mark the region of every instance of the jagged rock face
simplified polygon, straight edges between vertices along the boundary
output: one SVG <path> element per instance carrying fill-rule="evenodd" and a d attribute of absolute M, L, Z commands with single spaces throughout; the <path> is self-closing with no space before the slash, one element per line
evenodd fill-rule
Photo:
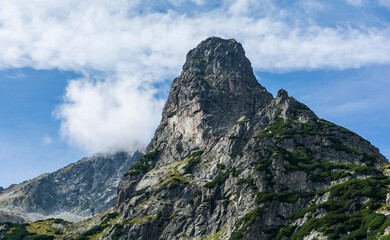
<path fill-rule="evenodd" d="M 16 214 L 30 221 L 52 217 L 60 217 L 72 221 L 78 220 L 95 215 L 112 207 L 115 202 L 117 188 L 119 181 L 123 175 L 137 159 L 142 155 L 139 151 L 131 154 L 125 153 L 119 153 L 107 156 L 97 154 L 91 157 L 83 159 L 66 167 L 49 174 L 45 174 L 33 179 L 11 187 L 0 193 L 0 211 Z"/>
<path fill-rule="evenodd" d="M 296 239 L 309 239 L 326 236 L 330 239 L 339 239 L 349 233 L 364 235 L 382 234 L 386 226 L 369 222 L 387 220 L 376 210 L 386 203 L 387 185 L 390 181 L 383 173 L 388 161 L 369 142 L 346 129 L 319 118 L 308 108 L 291 97 L 282 89 L 274 99 L 256 80 L 249 63 L 240 44 L 233 40 L 225 40 L 218 38 L 209 38 L 188 53 L 182 73 L 173 81 L 171 91 L 164 109 L 161 123 L 147 149 L 148 153 L 138 160 L 120 182 L 116 207 L 122 217 L 102 235 L 102 239 L 279 239 L 285 237 Z M 344 226 L 349 218 L 353 223 Z"/>
<path fill-rule="evenodd" d="M 217 38 L 211 38 L 200 43 L 198 47 L 188 53 L 181 75 L 173 81 L 169 96 L 163 111 L 163 118 L 149 147 L 150 150 L 161 148 L 169 152 L 165 162 L 170 163 L 175 159 L 184 157 L 190 151 L 206 147 L 211 147 L 215 145 L 220 137 L 224 136 L 240 115 L 250 117 L 256 113 L 257 109 L 263 107 L 271 101 L 272 97 L 257 81 L 253 73 L 249 60 L 245 57 L 245 53 L 241 45 L 234 40 L 225 40 Z"/>

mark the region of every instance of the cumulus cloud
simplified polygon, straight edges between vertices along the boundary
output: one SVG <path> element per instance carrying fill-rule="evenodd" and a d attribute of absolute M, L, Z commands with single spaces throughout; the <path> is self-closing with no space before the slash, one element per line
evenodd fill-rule
<path fill-rule="evenodd" d="M 142 148 L 146 142 L 150 140 L 154 129 L 160 119 L 161 109 L 164 101 L 159 100 L 154 97 L 156 90 L 147 85 L 142 84 L 136 77 L 123 76 L 119 79 L 110 79 L 103 81 L 95 81 L 85 78 L 72 81 L 68 86 L 64 104 L 57 109 L 57 116 L 62 120 L 61 133 L 73 143 L 90 152 L 100 151 L 109 152 L 120 150 L 132 150 L 136 148 Z"/>
<path fill-rule="evenodd" d="M 246 47 L 251 49 L 252 59 L 257 63 L 253 66 L 260 69 L 283 69 L 321 68 L 325 67 L 340 68 L 340 62 L 343 62 L 342 68 L 360 66 L 372 63 L 390 63 L 390 50 L 387 46 L 390 30 L 370 28 L 366 29 L 336 28 L 322 27 L 315 25 L 301 26 L 274 19 L 269 15 L 255 18 L 252 13 L 265 7 L 272 10 L 275 6 L 267 1 L 258 1 L 245 0 L 229 1 L 229 5 L 192 16 L 171 11 L 165 13 L 153 12 L 142 14 L 135 14 L 137 4 L 132 5 L 125 1 L 115 1 L 110 4 L 104 1 L 57 1 L 41 0 L 40 4 L 20 0 L 18 1 L 0 1 L 0 52 L 0 68 L 31 66 L 37 68 L 55 68 L 75 70 L 88 70 L 111 71 L 125 70 L 129 72 L 147 68 L 157 76 L 178 68 L 183 61 L 185 53 L 203 39 L 212 35 L 235 38 L 241 41 Z"/>
<path fill-rule="evenodd" d="M 61 121 L 61 133 L 71 142 L 91 152 L 107 149 L 128 149 L 148 142 L 160 118 L 162 101 L 155 98 L 157 91 L 154 84 L 174 77 L 180 70 L 188 50 L 207 37 L 215 35 L 227 38 L 235 38 L 242 43 L 255 69 L 265 71 L 287 71 L 301 69 L 335 68 L 342 69 L 378 63 L 390 63 L 390 48 L 388 44 L 390 29 L 366 27 L 361 29 L 334 27 L 325 27 L 302 21 L 288 21 L 291 17 L 286 9 L 280 9 L 270 0 L 255 1 L 251 0 L 226 0 L 211 10 L 204 10 L 190 14 L 170 9 L 161 10 L 153 5 L 153 1 L 133 1 L 117 0 L 113 1 L 93 0 L 79 1 L 75 0 L 63 1 L 42 0 L 38 1 L 17 0 L 0 2 L 0 69 L 30 67 L 38 69 L 49 69 L 56 68 L 81 72 L 84 77 L 71 81 L 67 87 L 64 102 L 56 111 L 56 115 Z M 185 8 L 188 1 L 174 0 L 159 1 L 162 6 L 169 4 Z M 321 8 L 317 1 L 306 1 L 306 8 Z M 199 0 L 192 0 L 190 5 L 202 7 L 209 2 Z"/>

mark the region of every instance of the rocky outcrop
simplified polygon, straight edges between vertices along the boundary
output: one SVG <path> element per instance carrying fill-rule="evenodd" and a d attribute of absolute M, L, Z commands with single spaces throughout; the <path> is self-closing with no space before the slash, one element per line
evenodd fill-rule
<path fill-rule="evenodd" d="M 71 221 L 77 221 L 95 215 L 112 207 L 115 202 L 117 187 L 120 180 L 130 167 L 141 155 L 139 151 L 129 154 L 124 152 L 111 155 L 98 154 L 81 160 L 49 174 L 45 174 L 33 179 L 11 187 L 4 190 L 0 194 L 0 211 L 21 217 L 28 221 L 32 221 L 54 217 L 61 218 Z"/>
<path fill-rule="evenodd" d="M 135 163 L 120 181 L 116 206 L 120 217 L 110 224 L 99 225 L 104 233 L 99 235 L 101 239 L 300 239 L 326 238 L 339 239 L 348 235 L 355 239 L 382 236 L 386 227 L 390 222 L 382 212 L 387 212 L 386 197 L 389 178 L 385 175 L 388 162 L 374 146 L 353 132 L 317 117 L 308 107 L 289 96 L 286 91 L 280 90 L 275 98 L 258 83 L 242 47 L 238 42 L 213 37 L 204 41 L 188 53 L 182 72 L 173 82 L 169 96 L 164 108 L 161 122 L 144 156 Z"/>
<path fill-rule="evenodd" d="M 378 208 L 385 208 L 388 178 L 383 174 L 388 161 L 369 142 L 346 129 L 319 118 L 306 106 L 292 98 L 282 89 L 274 99 L 258 82 L 254 76 L 249 62 L 240 44 L 233 40 L 210 38 L 188 53 L 182 73 L 173 81 L 170 94 L 164 108 L 161 122 L 144 156 L 134 165 L 120 182 L 116 207 L 122 216 L 115 225 L 110 227 L 102 238 L 130 239 L 281 239 L 286 237 L 294 239 L 308 239 L 327 236 L 331 239 L 339 239 L 348 233 L 362 238 L 382 233 L 385 216 L 378 212 Z"/>
<path fill-rule="evenodd" d="M 0 223 L 6 222 L 19 223 L 23 223 L 24 221 L 24 219 L 16 215 L 6 213 L 2 212 L 0 212 Z"/>

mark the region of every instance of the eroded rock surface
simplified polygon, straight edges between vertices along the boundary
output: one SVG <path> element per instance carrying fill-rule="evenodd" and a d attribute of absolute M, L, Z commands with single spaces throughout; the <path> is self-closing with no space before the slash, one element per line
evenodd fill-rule
<path fill-rule="evenodd" d="M 385 207 L 388 179 L 383 173 L 388 163 L 375 147 L 353 132 L 317 117 L 308 107 L 291 97 L 282 89 L 274 99 L 257 81 L 242 46 L 236 41 L 210 37 L 188 53 L 182 72 L 173 82 L 169 96 L 164 108 L 161 122 L 144 156 L 133 166 L 120 182 L 116 207 L 121 216 L 116 223 L 106 227 L 101 238 L 130 239 L 309 239 L 319 238 L 339 239 L 348 235 L 364 238 L 377 234 L 383 234 L 386 217 L 376 211 Z"/>
<path fill-rule="evenodd" d="M 123 175 L 130 167 L 142 155 L 139 151 L 131 154 L 125 153 L 119 153 L 111 155 L 106 155 L 98 154 L 81 160 L 49 174 L 44 174 L 38 177 L 20 184 L 11 186 L 0 193 L 0 212 L 14 215 L 19 217 L 17 223 L 21 217 L 28 221 L 34 221 L 53 217 L 65 219 L 71 221 L 77 221 L 95 215 L 112 207 L 115 202 L 117 189 L 118 184 Z"/>

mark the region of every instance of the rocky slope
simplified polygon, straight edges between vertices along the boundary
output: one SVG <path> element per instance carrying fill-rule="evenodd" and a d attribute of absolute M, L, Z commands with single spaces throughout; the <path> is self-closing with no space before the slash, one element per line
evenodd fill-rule
<path fill-rule="evenodd" d="M 139 151 L 132 154 L 122 153 L 107 156 L 99 154 L 81 160 L 49 174 L 45 174 L 33 179 L 11 187 L 4 190 L 0 193 L 0 222 L 9 221 L 16 222 L 20 222 L 20 218 L 31 221 L 53 217 L 62 218 L 71 221 L 77 221 L 95 215 L 112 207 L 115 202 L 117 188 L 119 181 L 123 175 L 137 159 L 142 155 Z"/>
<path fill-rule="evenodd" d="M 258 83 L 241 45 L 234 40 L 225 40 L 218 38 L 209 38 L 188 53 L 182 72 L 173 82 L 169 96 L 164 108 L 161 122 L 144 156 L 134 165 L 120 182 L 116 207 L 121 216 L 114 225 L 105 225 L 102 239 L 279 239 L 287 238 L 296 239 L 352 239 L 372 237 L 376 238 L 388 231 L 390 222 L 387 216 L 386 197 L 389 180 L 383 173 L 388 163 L 375 147 L 355 133 L 319 118 L 307 107 L 288 95 L 286 91 L 280 90 L 275 98 Z"/>
<path fill-rule="evenodd" d="M 317 117 L 308 107 L 289 96 L 286 91 L 280 90 L 275 98 L 258 83 L 241 45 L 234 40 L 226 40 L 218 38 L 209 38 L 188 53 L 182 72 L 173 82 L 169 96 L 164 108 L 161 122 L 145 154 L 129 170 L 120 181 L 115 209 L 108 213 L 91 219 L 73 234 L 54 235 L 57 239 L 77 236 L 79 232 L 85 231 L 76 239 L 139 239 L 144 240 L 161 239 L 306 239 L 390 239 L 390 199 L 388 192 L 390 179 L 387 175 L 388 162 L 374 146 L 353 132 Z M 33 228 L 31 234 L 39 234 Z M 85 232 L 87 224 L 91 228 Z"/>

